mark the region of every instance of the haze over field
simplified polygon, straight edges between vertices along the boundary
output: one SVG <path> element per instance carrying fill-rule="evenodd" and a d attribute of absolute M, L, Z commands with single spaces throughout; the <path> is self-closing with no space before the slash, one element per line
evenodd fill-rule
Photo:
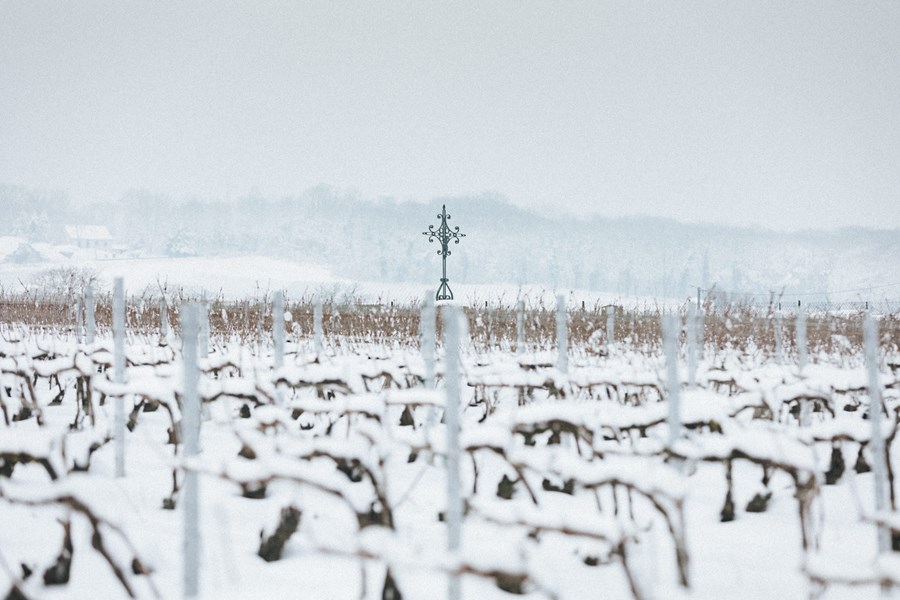
<path fill-rule="evenodd" d="M 294 195 L 319 184 L 358 190 L 360 197 L 426 201 L 434 197 L 499 193 L 516 205 L 560 213 L 612 217 L 642 215 L 733 225 L 760 225 L 782 230 L 855 226 L 900 227 L 900 121 L 896 117 L 900 104 L 900 6 L 897 2 L 777 1 L 647 3 L 541 2 L 344 4 L 329 2 L 197 2 L 176 6 L 147 2 L 2 2 L 0 11 L 0 181 L 37 188 L 66 190 L 77 202 L 114 201 L 130 189 L 145 189 L 175 197 L 225 198 L 245 195 L 254 188 L 267 197 Z"/>
<path fill-rule="evenodd" d="M 900 3 L 766 2 L 650 4 L 581 2 L 336 5 L 330 2 L 199 2 L 184 6 L 89 1 L 63 4 L 0 3 L 0 233 L 31 243 L 60 243 L 63 224 L 107 225 L 121 256 L 264 255 L 305 263 L 343 279 L 434 284 L 439 262 L 421 235 L 443 201 L 468 237 L 452 250 L 450 273 L 452 282 L 574 287 L 622 294 L 685 297 L 698 286 L 764 294 L 771 291 L 857 299 L 900 296 L 900 169 L 900 77 Z"/>
<path fill-rule="evenodd" d="M 516 207 L 494 195 L 437 199 L 428 204 L 362 200 L 321 186 L 294 197 L 275 199 L 250 196 L 224 203 L 178 202 L 145 192 L 128 193 L 121 201 L 81 207 L 16 188 L 0 187 L 0 198 L 14 218 L 0 223 L 0 234 L 31 240 L 40 251 L 42 244 L 66 244 L 62 224 L 76 222 L 105 223 L 116 236 L 115 252 L 87 250 L 75 255 L 116 273 L 116 261 L 94 261 L 98 258 L 145 259 L 127 266 L 133 279 L 154 282 L 158 271 L 162 279 L 209 289 L 252 290 L 256 283 L 278 285 L 345 282 L 408 284 L 416 296 L 427 286 L 436 286 L 440 271 L 439 246 L 422 235 L 446 202 L 451 223 L 467 235 L 459 245 L 453 244 L 447 266 L 452 284 L 493 284 L 545 286 L 556 289 L 574 288 L 620 295 L 683 299 L 694 295 L 697 286 L 767 297 L 770 291 L 812 300 L 877 300 L 900 297 L 900 286 L 894 285 L 900 260 L 900 232 L 852 228 L 828 232 L 779 233 L 765 230 L 681 223 L 657 218 L 548 217 Z M 22 269 L 39 270 L 49 265 L 21 259 L 23 253 L 10 246 L 6 254 L 0 248 L 0 271 L 12 272 L 14 282 Z M 183 259 L 181 264 L 169 264 L 148 257 Z M 207 260 L 186 261 L 191 257 L 222 257 L 218 262 Z M 292 267 L 262 257 L 299 263 Z M 223 257 L 249 258 L 235 263 Z M 35 210 L 46 202 L 49 210 Z M 78 262 L 61 258 L 62 264 Z"/>

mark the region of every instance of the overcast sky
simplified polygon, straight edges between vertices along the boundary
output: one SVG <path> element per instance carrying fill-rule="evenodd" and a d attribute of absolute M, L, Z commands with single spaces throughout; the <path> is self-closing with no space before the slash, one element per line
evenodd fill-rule
<path fill-rule="evenodd" d="M 266 195 L 296 194 L 320 182 L 364 196 L 424 200 L 437 196 L 497 192 L 518 205 L 613 216 L 644 214 L 729 224 L 763 224 L 779 229 L 852 225 L 900 227 L 900 1 L 835 2 L 447 2 L 49 2 L 0 0 L 0 182 L 69 191 L 74 199 L 114 199 L 132 187 L 174 195 L 237 196 L 255 189 Z"/>

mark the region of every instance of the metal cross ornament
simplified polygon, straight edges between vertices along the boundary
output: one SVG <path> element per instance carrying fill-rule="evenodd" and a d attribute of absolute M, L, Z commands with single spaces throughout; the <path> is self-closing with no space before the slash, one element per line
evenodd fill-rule
<path fill-rule="evenodd" d="M 448 226 L 447 222 L 451 217 L 446 211 L 446 206 L 442 205 L 442 213 L 438 214 L 437 218 L 441 220 L 440 226 L 436 229 L 431 224 L 428 231 L 422 233 L 428 237 L 429 242 L 433 242 L 436 238 L 441 244 L 441 249 L 437 252 L 442 258 L 442 274 L 441 283 L 435 296 L 436 300 L 453 300 L 453 294 L 448 284 L 446 261 L 451 252 L 449 249 L 449 245 L 452 240 L 459 245 L 459 238 L 465 237 L 465 234 L 459 233 L 459 226 L 452 229 Z"/>

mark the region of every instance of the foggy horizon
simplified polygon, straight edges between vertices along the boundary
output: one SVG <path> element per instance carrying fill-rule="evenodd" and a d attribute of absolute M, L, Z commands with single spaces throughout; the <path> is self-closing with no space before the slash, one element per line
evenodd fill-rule
<path fill-rule="evenodd" d="M 900 79 L 895 74 L 900 61 L 900 5 L 886 1 L 865 4 L 748 2 L 718 6 L 696 3 L 674 6 L 578 3 L 349 6 L 328 3 L 198 4 L 174 7 L 90 2 L 74 4 L 4 3 L 0 29 L 0 182 L 46 190 L 63 190 L 76 203 L 114 202 L 133 189 L 173 198 L 227 199 L 257 191 L 265 198 L 292 197 L 320 184 L 370 201 L 385 198 L 426 204 L 436 198 L 496 194 L 514 205 L 548 215 L 667 218 L 682 222 L 768 229 L 783 232 L 858 227 L 900 229 L 900 171 L 894 166 L 900 153 Z"/>
<path fill-rule="evenodd" d="M 864 230 L 883 233 L 900 232 L 900 225 L 889 225 L 878 223 L 872 225 L 840 224 L 824 227 L 815 227 L 800 225 L 780 229 L 772 223 L 719 223 L 699 218 L 670 216 L 636 212 L 622 215 L 612 215 L 579 212 L 562 207 L 517 205 L 504 195 L 491 192 L 474 193 L 467 195 L 442 195 L 426 198 L 402 198 L 394 196 L 364 197 L 353 188 L 341 189 L 322 183 L 296 192 L 277 195 L 263 195 L 257 190 L 250 190 L 244 193 L 227 196 L 200 196 L 192 194 L 171 195 L 148 189 L 128 189 L 117 197 L 107 200 L 95 198 L 75 198 L 66 190 L 22 186 L 11 182 L 0 181 L 0 187 L 20 189 L 28 193 L 58 197 L 75 207 L 84 208 L 119 204 L 136 195 L 143 195 L 178 205 L 197 203 L 204 205 L 232 205 L 253 200 L 269 203 L 277 203 L 293 199 L 300 200 L 306 195 L 317 190 L 327 190 L 329 194 L 367 204 L 392 203 L 398 205 L 412 205 L 422 210 L 422 217 L 426 221 L 431 215 L 427 207 L 445 203 L 452 209 L 455 202 L 476 202 L 482 200 L 496 201 L 535 216 L 553 221 L 572 220 L 587 222 L 598 220 L 615 223 L 638 221 L 655 221 L 670 222 L 681 225 L 750 232 L 759 231 L 778 235 L 801 234 L 822 234 L 839 233 L 843 231 Z M 82 224 L 103 224 L 86 222 Z"/>

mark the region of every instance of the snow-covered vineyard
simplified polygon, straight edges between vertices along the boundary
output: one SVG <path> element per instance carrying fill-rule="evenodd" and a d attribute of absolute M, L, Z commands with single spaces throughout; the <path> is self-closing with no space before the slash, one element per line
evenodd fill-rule
<path fill-rule="evenodd" d="M 842 340 L 808 349 L 802 323 L 790 340 L 775 332 L 776 348 L 714 343 L 694 315 L 668 316 L 666 343 L 636 343 L 624 327 L 606 344 L 616 313 L 594 325 L 597 333 L 570 343 L 564 312 L 554 340 L 541 351 L 517 352 L 514 346 L 473 344 L 454 307 L 440 310 L 441 334 L 435 341 L 435 310 L 426 305 L 421 345 L 343 339 L 322 334 L 319 314 L 309 336 L 278 328 L 255 340 L 211 334 L 206 319 L 185 323 L 185 334 L 126 331 L 118 338 L 104 328 L 93 340 L 77 331 L 4 325 L 0 342 L 0 591 L 7 598 L 231 597 L 400 598 L 577 598 L 873 597 L 880 587 L 900 587 L 900 529 L 895 472 L 900 404 L 900 359 L 892 326 L 867 336 L 868 346 Z"/>

